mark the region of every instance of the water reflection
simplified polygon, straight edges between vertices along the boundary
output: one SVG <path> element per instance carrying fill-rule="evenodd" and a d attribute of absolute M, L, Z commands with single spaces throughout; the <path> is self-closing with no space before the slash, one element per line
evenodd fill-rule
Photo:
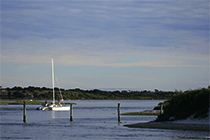
<path fill-rule="evenodd" d="M 51 112 L 51 116 L 54 120 L 55 118 L 55 111 L 50 111 Z"/>

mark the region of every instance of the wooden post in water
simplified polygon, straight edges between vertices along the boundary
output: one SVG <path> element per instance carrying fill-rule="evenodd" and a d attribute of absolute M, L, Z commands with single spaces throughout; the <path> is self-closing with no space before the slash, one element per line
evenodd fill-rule
<path fill-rule="evenodd" d="M 122 122 L 120 120 L 120 103 L 118 103 L 118 109 L 117 107 L 118 117 L 118 123 Z"/>
<path fill-rule="evenodd" d="M 162 115 L 164 113 L 163 108 L 163 104 L 161 104 L 160 114 Z"/>
<path fill-rule="evenodd" d="M 26 123 L 26 103 L 24 99 L 23 104 L 23 122 Z"/>
<path fill-rule="evenodd" d="M 72 105 L 74 104 L 70 104 L 70 121 L 73 121 L 73 115 L 72 117 L 73 113 L 73 109 Z"/>

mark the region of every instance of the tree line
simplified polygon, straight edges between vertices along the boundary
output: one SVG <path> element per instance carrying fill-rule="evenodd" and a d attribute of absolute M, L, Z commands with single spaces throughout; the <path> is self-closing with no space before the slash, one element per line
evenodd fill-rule
<path fill-rule="evenodd" d="M 58 92 L 61 92 L 63 97 L 65 100 L 72 99 L 165 99 L 170 97 L 176 94 L 179 94 L 183 92 L 181 91 L 163 91 L 156 89 L 153 91 L 148 90 L 136 91 L 125 90 L 119 91 L 120 90 L 112 91 L 108 91 L 96 89 L 90 90 L 85 90 L 77 88 L 73 89 L 63 89 L 55 88 L 56 98 L 58 101 L 60 98 L 60 93 Z M 0 98 L 3 99 L 39 99 L 48 100 L 52 99 L 52 90 L 51 88 L 41 87 L 35 87 L 31 86 L 27 87 L 20 87 L 14 86 L 16 87 L 9 88 L 5 88 L 1 87 Z"/>

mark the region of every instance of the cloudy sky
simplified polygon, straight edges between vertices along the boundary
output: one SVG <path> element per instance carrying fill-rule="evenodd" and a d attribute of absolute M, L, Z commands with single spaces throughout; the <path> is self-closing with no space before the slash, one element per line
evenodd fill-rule
<path fill-rule="evenodd" d="M 41 86 L 51 87 L 51 57 L 55 60 L 56 85 L 65 88 L 73 88 L 77 87 L 87 89 L 99 88 L 102 89 L 156 89 L 166 90 L 183 89 L 191 89 L 208 86 L 210 76 L 209 71 L 210 23 L 210 0 L 101 0 L 1 0 L 1 85 L 5 87 L 10 86 Z"/>

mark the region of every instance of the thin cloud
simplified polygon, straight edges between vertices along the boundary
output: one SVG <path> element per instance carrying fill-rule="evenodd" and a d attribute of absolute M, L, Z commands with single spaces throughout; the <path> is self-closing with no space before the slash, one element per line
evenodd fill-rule
<path fill-rule="evenodd" d="M 173 53 L 173 52 L 165 54 L 162 52 L 157 51 L 149 52 L 145 51 L 145 52 L 138 53 L 134 52 L 120 53 L 108 53 L 106 54 L 102 53 L 88 54 L 64 53 L 63 51 L 62 55 L 57 55 L 43 54 L 39 55 L 35 54 L 11 54 L 4 54 L 0 57 L 2 57 L 2 62 L 4 63 L 8 63 L 31 64 L 46 64 L 50 62 L 50 58 L 53 57 L 58 65 L 77 66 L 86 66 L 109 67 L 208 67 L 208 55 L 205 56 L 201 55 L 197 55 L 197 59 L 189 55 L 187 57 L 186 55 Z M 178 57 L 176 56 L 179 55 Z"/>

